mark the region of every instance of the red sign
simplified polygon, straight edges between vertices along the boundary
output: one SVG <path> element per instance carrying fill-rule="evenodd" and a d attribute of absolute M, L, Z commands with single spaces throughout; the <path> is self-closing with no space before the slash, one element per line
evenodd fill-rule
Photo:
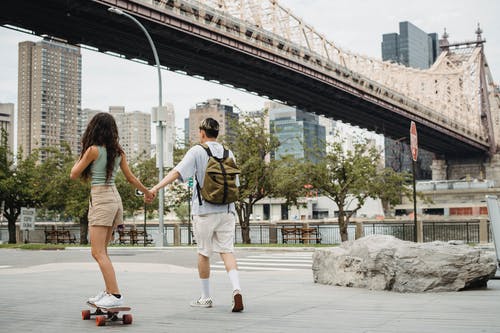
<path fill-rule="evenodd" d="M 413 161 L 417 161 L 418 153 L 418 141 L 417 130 L 415 122 L 412 121 L 411 123 L 410 130 L 410 142 L 412 157 Z"/>

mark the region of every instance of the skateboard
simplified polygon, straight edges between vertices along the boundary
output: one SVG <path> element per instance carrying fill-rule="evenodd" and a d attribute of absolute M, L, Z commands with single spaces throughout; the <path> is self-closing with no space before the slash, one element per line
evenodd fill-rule
<path fill-rule="evenodd" d="M 96 322 L 96 326 L 104 326 L 108 323 L 114 323 L 120 321 L 124 324 L 132 324 L 132 314 L 124 314 L 120 317 L 118 312 L 124 312 L 132 310 L 130 307 L 122 307 L 124 306 L 116 307 L 105 308 L 103 307 L 99 307 L 94 304 L 87 302 L 87 305 L 97 310 L 93 312 L 90 310 L 82 310 L 82 320 L 89 320 L 93 316 L 95 316 Z"/>

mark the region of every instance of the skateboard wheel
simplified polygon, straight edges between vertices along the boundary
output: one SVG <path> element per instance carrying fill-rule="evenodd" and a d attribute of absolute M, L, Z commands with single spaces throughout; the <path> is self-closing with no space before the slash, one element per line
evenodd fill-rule
<path fill-rule="evenodd" d="M 90 310 L 82 310 L 82 320 L 86 320 L 90 319 L 90 314 L 91 314 Z"/>
<path fill-rule="evenodd" d="M 123 317 L 123 324 L 131 324 L 133 319 L 132 315 L 130 314 L 124 314 Z"/>
<path fill-rule="evenodd" d="M 96 319 L 96 326 L 105 326 L 106 322 L 106 317 L 104 316 L 97 316 Z"/>

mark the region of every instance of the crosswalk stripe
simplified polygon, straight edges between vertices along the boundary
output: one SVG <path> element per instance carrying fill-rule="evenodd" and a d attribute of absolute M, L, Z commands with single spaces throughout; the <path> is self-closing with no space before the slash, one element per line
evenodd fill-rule
<path fill-rule="evenodd" d="M 297 270 L 292 268 L 270 267 L 256 267 L 244 266 L 238 265 L 238 270 L 259 270 L 278 271 L 288 271 Z M 211 265 L 211 268 L 216 268 L 225 269 L 225 266 L 223 265 Z"/>
<path fill-rule="evenodd" d="M 248 261 L 255 262 L 276 262 L 274 261 L 284 262 L 299 263 L 301 262 L 306 263 L 311 262 L 311 260 L 297 259 L 272 259 L 268 258 L 262 259 L 254 259 L 242 258 L 237 260 L 239 261 L 237 262 L 244 262 Z"/>
<path fill-rule="evenodd" d="M 298 264 L 292 263 L 260 263 L 248 262 L 244 262 L 244 265 L 255 266 L 284 266 L 303 267 L 309 267 L 312 265 L 310 264 L 304 264 L 296 263 Z M 220 262 L 220 261 L 215 264 L 221 264 L 224 262 Z"/>
<path fill-rule="evenodd" d="M 246 257 L 238 259 L 238 268 L 241 270 L 288 270 L 307 269 L 312 267 L 312 253 L 277 253 L 275 254 L 263 254 L 246 256 Z M 216 269 L 224 269 L 223 261 L 218 261 L 212 265 L 211 268 Z"/>

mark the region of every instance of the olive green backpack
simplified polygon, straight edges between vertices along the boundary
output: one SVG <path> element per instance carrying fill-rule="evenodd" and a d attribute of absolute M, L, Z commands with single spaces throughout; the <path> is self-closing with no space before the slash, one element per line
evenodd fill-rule
<path fill-rule="evenodd" d="M 233 158 L 229 157 L 229 150 L 224 147 L 223 158 L 214 157 L 207 144 L 200 144 L 209 156 L 207 167 L 205 173 L 203 186 L 200 188 L 198 178 L 196 182 L 199 204 L 202 205 L 202 196 L 205 201 L 214 204 L 228 204 L 238 200 L 239 196 L 239 191 L 236 183 L 237 175 L 241 173 Z"/>

